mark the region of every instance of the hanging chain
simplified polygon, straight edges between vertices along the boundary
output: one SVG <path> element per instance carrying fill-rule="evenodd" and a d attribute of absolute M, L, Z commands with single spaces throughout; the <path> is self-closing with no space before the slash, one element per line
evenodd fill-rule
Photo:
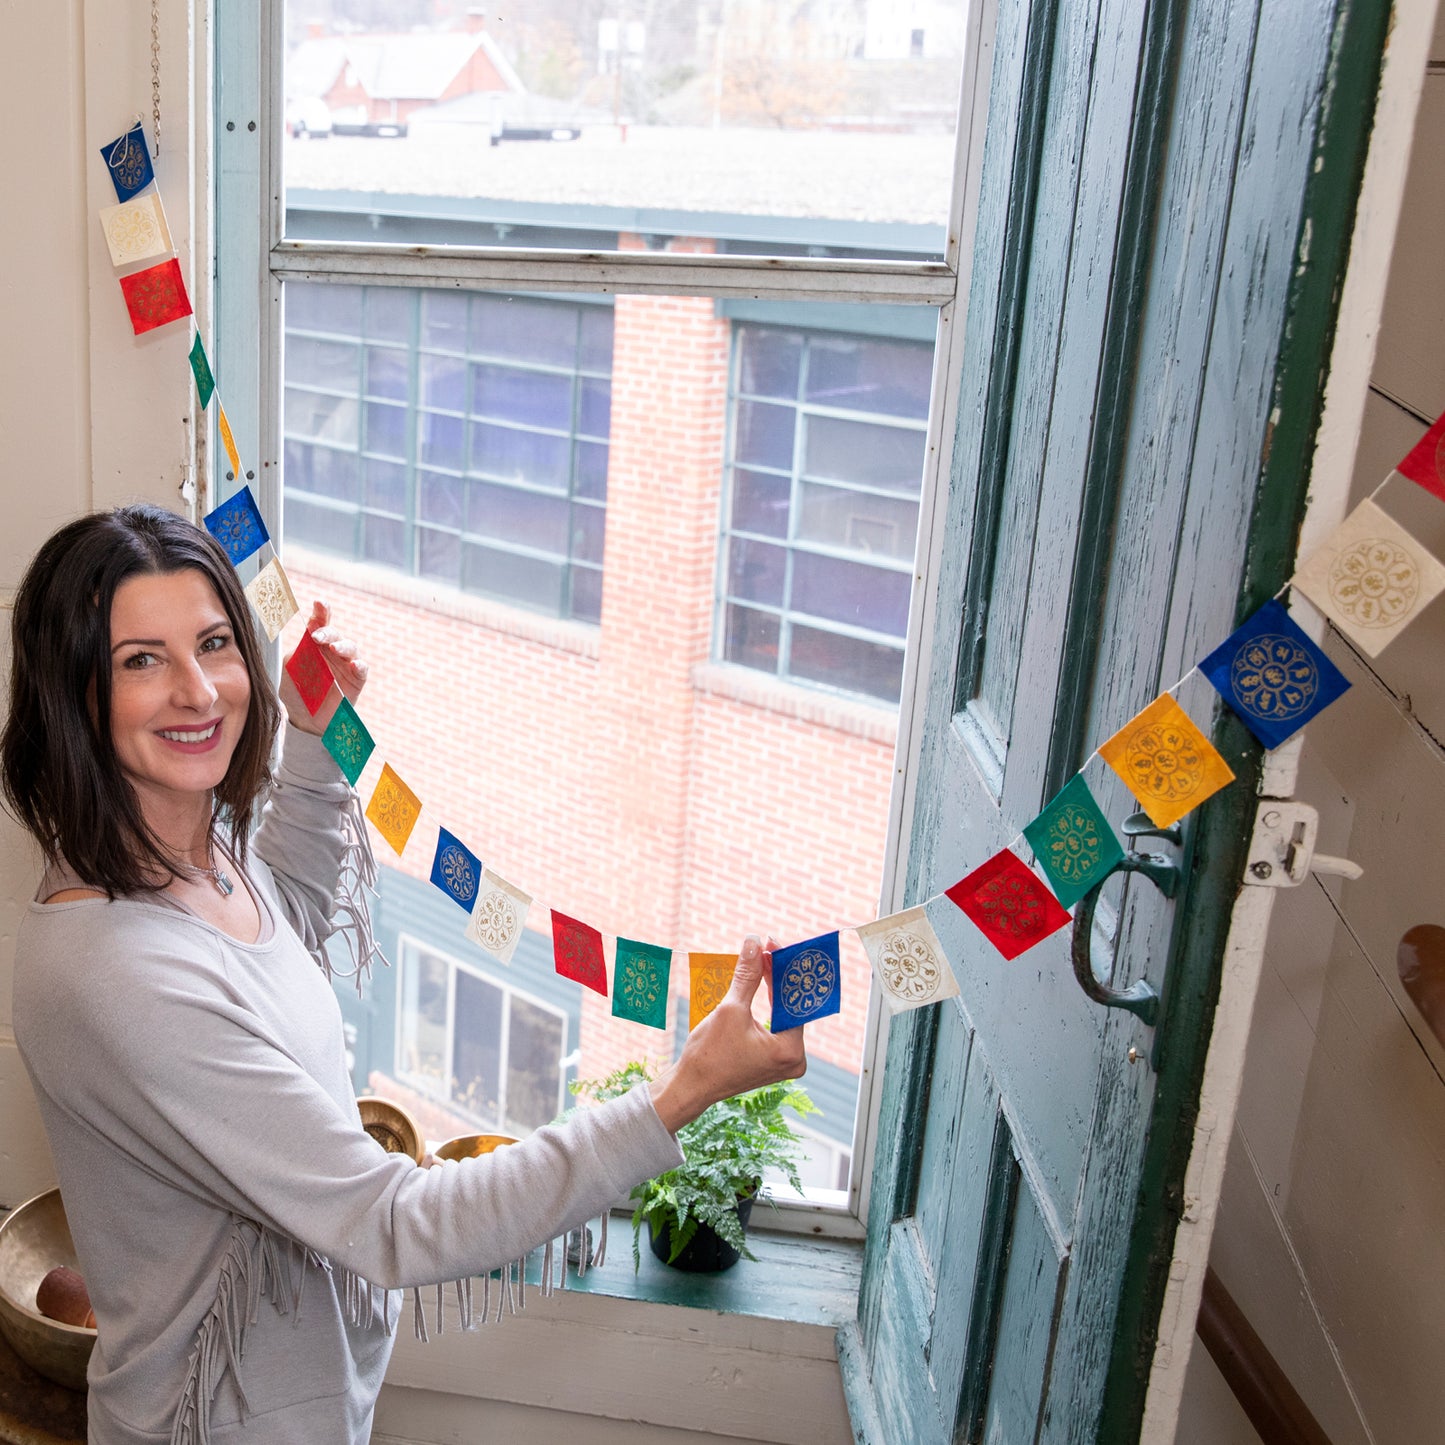
<path fill-rule="evenodd" d="M 150 13 L 151 21 L 151 77 L 153 132 L 154 136 L 154 157 L 158 160 L 160 153 L 161 113 L 159 14 L 159 0 L 152 0 Z"/>

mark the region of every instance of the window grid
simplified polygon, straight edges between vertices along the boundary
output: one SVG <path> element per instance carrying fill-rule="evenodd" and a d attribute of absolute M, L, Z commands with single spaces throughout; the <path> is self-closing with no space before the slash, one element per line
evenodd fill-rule
<path fill-rule="evenodd" d="M 468 321 L 450 338 L 427 335 L 426 290 L 407 291 L 409 322 L 406 340 L 380 334 L 371 317 L 380 297 L 393 288 L 366 287 L 361 326 L 352 330 L 287 319 L 287 348 L 311 343 L 349 346 L 354 353 L 354 387 L 347 389 L 288 376 L 284 433 L 291 522 L 304 541 L 353 558 L 380 563 L 536 610 L 595 623 L 600 617 L 610 390 L 610 310 L 571 302 L 525 301 L 571 323 L 571 365 L 510 353 L 506 344 L 475 333 L 472 312 L 496 296 L 464 296 Z M 549 424 L 506 412 L 506 400 L 489 402 L 478 394 L 488 376 L 503 383 L 548 378 L 570 389 L 565 416 Z M 525 448 L 532 438 L 565 456 L 565 468 L 542 480 L 525 474 L 525 456 L 509 468 L 486 450 L 485 437 Z M 435 360 L 439 378 L 448 364 L 455 396 L 428 395 L 428 362 Z M 395 355 L 405 391 L 375 382 L 375 371 Z M 352 457 L 348 488 L 334 478 Z M 530 528 L 551 528 L 546 538 L 516 535 Z M 450 515 L 426 515 L 429 499 Z M 354 426 L 344 424 L 346 404 L 355 408 Z M 394 413 L 398 424 L 394 435 L 384 425 Z M 309 427 L 295 419 L 305 405 Z"/>

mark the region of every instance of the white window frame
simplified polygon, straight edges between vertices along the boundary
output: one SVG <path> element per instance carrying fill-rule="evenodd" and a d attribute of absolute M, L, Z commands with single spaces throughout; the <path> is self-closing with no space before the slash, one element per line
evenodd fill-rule
<path fill-rule="evenodd" d="M 281 517 L 282 285 L 286 280 L 532 291 L 597 291 L 793 301 L 929 304 L 939 308 L 918 535 L 879 917 L 902 908 L 908 849 L 907 820 L 913 817 L 925 697 L 934 666 L 930 656 L 949 469 L 955 433 L 963 330 L 994 46 L 995 0 L 971 0 L 965 23 L 954 176 L 943 261 L 713 256 L 646 251 L 605 254 L 560 249 L 541 252 L 502 247 L 415 246 L 287 240 L 283 236 L 283 0 L 216 0 L 212 13 L 214 84 L 212 179 L 216 267 L 214 329 L 217 369 L 233 431 L 258 440 L 259 460 L 239 479 L 229 477 L 224 456 L 212 440 L 207 450 L 212 472 L 199 503 L 204 512 L 246 482 L 273 523 Z M 770 1222 L 775 1227 L 861 1239 L 865 1228 L 875 1149 L 887 1028 L 876 990 L 870 1000 L 860 1080 L 850 1191 L 840 1204 L 785 1204 Z"/>

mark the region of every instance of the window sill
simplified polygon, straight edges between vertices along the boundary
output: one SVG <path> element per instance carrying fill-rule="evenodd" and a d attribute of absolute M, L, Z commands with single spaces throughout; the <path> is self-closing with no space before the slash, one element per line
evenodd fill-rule
<path fill-rule="evenodd" d="M 692 670 L 692 682 L 696 692 L 741 703 L 804 722 L 830 728 L 841 733 L 892 746 L 896 744 L 898 725 L 897 706 L 811 689 L 765 673 L 728 663 L 710 662 L 696 665 Z"/>
<path fill-rule="evenodd" d="M 610 1222 L 607 1263 L 544 1300 L 530 1282 L 523 1311 L 465 1334 L 459 1330 L 454 1291 L 449 1291 L 444 1333 L 435 1333 L 435 1291 L 423 1291 L 431 1340 L 425 1345 L 415 1340 L 409 1298 L 387 1379 L 395 1407 L 440 1396 L 453 1401 L 446 1418 L 471 1421 L 466 1401 L 501 1401 L 520 1406 L 768 1441 L 839 1440 L 851 1438 L 837 1357 L 836 1332 L 855 1318 L 863 1249 L 860 1243 L 816 1240 L 761 1230 L 748 1233 L 756 1258 L 715 1275 L 688 1275 L 657 1262 L 643 1240 L 641 1271 L 633 1273 L 630 1218 L 618 1213 Z M 379 1436 L 402 1438 L 386 1425 L 387 1411 L 378 1411 Z M 537 1254 L 527 1274 L 535 1279 Z"/>
<path fill-rule="evenodd" d="M 600 634 L 597 626 L 540 614 L 383 566 L 342 558 L 295 544 L 288 544 L 287 555 L 288 570 L 341 586 L 355 587 L 371 596 L 380 597 L 595 661 L 600 654 Z"/>

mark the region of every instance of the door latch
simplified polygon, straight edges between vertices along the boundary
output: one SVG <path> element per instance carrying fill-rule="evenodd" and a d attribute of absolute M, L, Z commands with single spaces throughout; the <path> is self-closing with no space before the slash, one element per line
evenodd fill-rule
<path fill-rule="evenodd" d="M 1364 870 L 1352 861 L 1314 852 L 1318 830 L 1318 813 L 1311 805 L 1295 801 L 1265 800 L 1258 805 L 1243 881 L 1246 885 L 1278 888 L 1298 886 L 1309 873 L 1358 879 Z"/>

